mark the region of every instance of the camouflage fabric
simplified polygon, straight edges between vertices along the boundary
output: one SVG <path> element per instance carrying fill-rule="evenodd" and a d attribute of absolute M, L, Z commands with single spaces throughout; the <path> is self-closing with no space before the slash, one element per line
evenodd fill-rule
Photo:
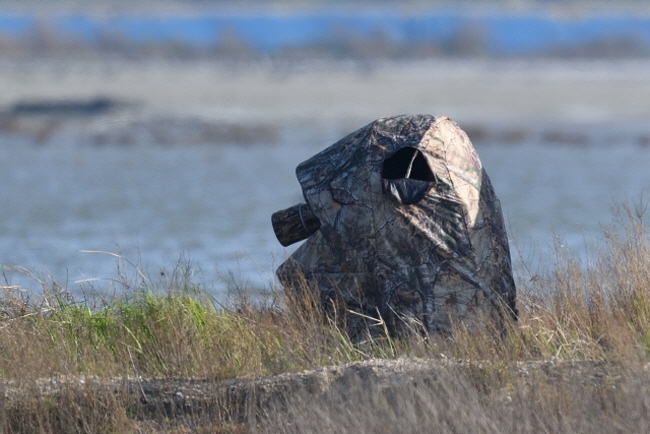
<path fill-rule="evenodd" d="M 368 318 L 381 318 L 392 334 L 414 329 L 432 332 L 449 329 L 451 321 L 476 319 L 478 311 L 502 318 L 505 311 L 516 318 L 514 281 L 512 277 L 510 253 L 500 205 L 487 175 L 467 135 L 450 118 L 416 115 L 380 119 L 351 134 L 298 166 L 296 172 L 308 205 L 322 225 L 276 272 L 284 286 L 296 285 L 297 276 L 302 276 L 319 291 L 325 308 L 337 308 L 336 316 L 344 322 L 351 336 L 359 338 L 373 332 L 373 322 Z"/>

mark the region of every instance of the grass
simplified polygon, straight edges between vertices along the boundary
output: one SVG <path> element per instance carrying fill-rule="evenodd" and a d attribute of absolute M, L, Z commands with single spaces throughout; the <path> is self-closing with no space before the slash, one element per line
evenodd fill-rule
<path fill-rule="evenodd" d="M 6 283 L 0 302 L 0 433 L 12 432 L 340 432 L 422 432 L 423 427 L 439 426 L 439 432 L 586 432 L 606 425 L 614 432 L 632 432 L 649 428 L 650 390 L 646 368 L 650 355 L 650 241 L 642 210 L 624 206 L 617 212 L 617 223 L 603 232 L 606 245 L 586 264 L 560 250 L 544 271 L 518 279 L 519 322 L 507 324 L 503 334 L 487 321 L 483 329 L 470 332 L 458 323 L 449 335 L 396 339 L 386 336 L 355 345 L 335 323 L 323 317 L 316 301 L 306 293 L 296 296 L 276 291 L 273 298 L 260 303 L 242 299 L 226 307 L 218 303 L 180 269 L 155 285 L 137 269 L 129 276 L 123 264 L 109 288 L 81 287 L 86 299 L 78 302 L 60 284 L 43 282 L 43 293 L 36 297 Z M 373 359 L 394 359 L 406 357 L 461 361 L 459 369 L 439 373 L 436 387 L 398 386 L 388 393 L 352 384 L 316 404 L 313 397 L 297 396 L 286 409 L 257 422 L 230 421 L 214 413 L 199 420 L 171 418 L 163 412 L 143 417 L 124 393 L 96 395 L 85 389 L 66 389 L 52 397 L 36 393 L 40 380 L 62 378 L 200 378 L 212 381 L 258 377 Z M 517 365 L 534 361 L 557 363 L 564 361 L 596 361 L 615 367 L 596 383 L 548 381 L 511 374 Z M 2 391 L 14 388 L 20 391 L 21 400 L 11 402 Z"/>

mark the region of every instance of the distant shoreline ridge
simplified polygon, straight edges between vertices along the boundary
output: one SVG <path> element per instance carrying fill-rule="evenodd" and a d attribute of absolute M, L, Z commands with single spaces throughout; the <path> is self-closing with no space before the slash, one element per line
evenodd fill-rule
<path fill-rule="evenodd" d="M 232 10 L 220 12 L 214 9 L 187 10 L 174 14 L 167 12 L 107 12 L 101 13 L 65 11 L 50 13 L 0 11 L 0 53 L 65 49 L 97 49 L 109 51 L 170 47 L 187 55 L 207 52 L 224 57 L 287 56 L 308 54 L 358 57 L 497 56 L 529 56 L 650 57 L 650 13 L 597 9 L 561 14 L 550 8 L 530 8 L 514 11 L 487 8 L 435 7 L 411 9 L 388 5 L 374 8 L 285 9 L 259 9 L 248 12 Z"/>

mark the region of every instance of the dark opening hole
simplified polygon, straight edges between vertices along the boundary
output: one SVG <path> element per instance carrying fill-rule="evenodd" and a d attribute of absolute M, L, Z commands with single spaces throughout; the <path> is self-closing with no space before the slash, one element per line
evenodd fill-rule
<path fill-rule="evenodd" d="M 390 157 L 384 161 L 382 173 L 382 177 L 389 180 L 406 178 L 431 182 L 435 181 L 435 176 L 428 165 L 425 157 L 420 151 L 412 147 L 404 147 L 396 152 Z"/>

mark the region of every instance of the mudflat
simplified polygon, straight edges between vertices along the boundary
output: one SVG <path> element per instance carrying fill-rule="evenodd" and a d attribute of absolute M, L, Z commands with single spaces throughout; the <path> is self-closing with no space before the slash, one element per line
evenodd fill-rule
<path fill-rule="evenodd" d="M 226 63 L 215 60 L 179 60 L 159 59 L 137 60 L 113 59 L 60 59 L 0 60 L 0 106 L 6 108 L 17 102 L 28 100 L 91 98 L 99 95 L 139 104 L 149 109 L 167 112 L 189 112 L 212 117 L 241 121 L 247 119 L 281 121 L 346 120 L 357 125 L 359 121 L 403 113 L 427 113 L 450 116 L 458 121 L 512 123 L 536 121 L 554 123 L 601 123 L 616 119 L 617 123 L 639 124 L 650 112 L 650 61 L 631 61 L 489 60 L 439 60 L 366 63 L 342 62 L 282 62 L 264 61 L 241 63 Z"/>

